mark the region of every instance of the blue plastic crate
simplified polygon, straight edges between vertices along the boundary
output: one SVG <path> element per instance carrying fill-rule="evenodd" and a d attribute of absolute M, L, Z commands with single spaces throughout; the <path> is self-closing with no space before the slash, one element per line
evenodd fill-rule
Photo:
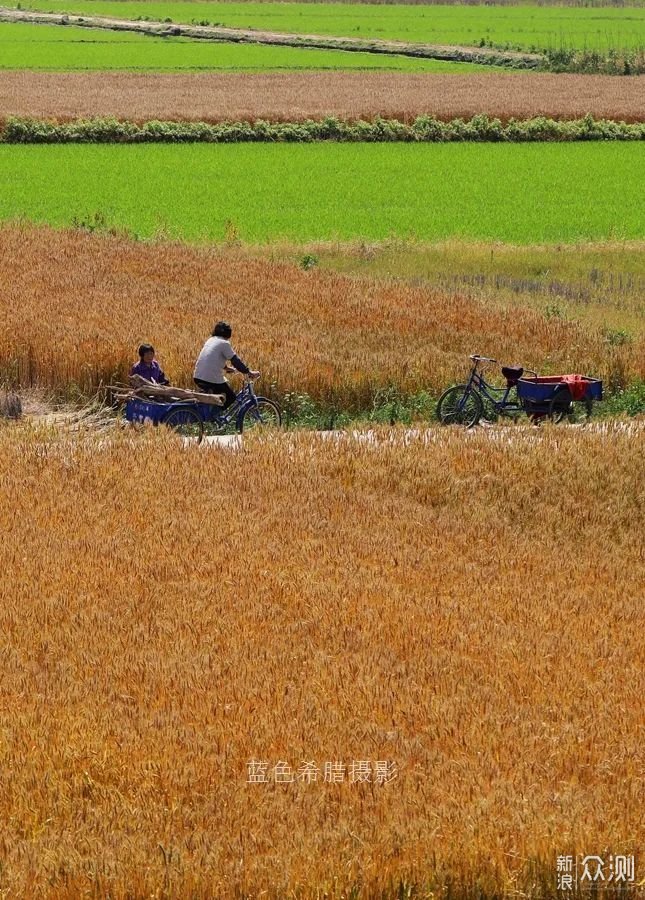
<path fill-rule="evenodd" d="M 517 386 L 518 396 L 524 400 L 540 404 L 548 404 L 561 386 L 566 384 L 562 376 L 542 376 L 537 378 L 525 377 L 519 379 Z M 603 400 L 602 381 L 588 376 L 584 376 L 588 385 L 586 395 L 594 400 Z"/>
<path fill-rule="evenodd" d="M 125 417 L 128 421 L 142 424 L 146 423 L 159 424 L 172 407 L 172 404 L 164 403 L 159 403 L 138 399 L 131 399 L 126 402 L 125 411 Z"/>

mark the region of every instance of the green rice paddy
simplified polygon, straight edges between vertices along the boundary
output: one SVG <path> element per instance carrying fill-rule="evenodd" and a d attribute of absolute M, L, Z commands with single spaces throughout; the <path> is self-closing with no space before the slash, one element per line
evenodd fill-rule
<path fill-rule="evenodd" d="M 48 11 L 97 14 L 134 19 L 139 17 L 188 23 L 195 21 L 234 27 L 365 38 L 377 38 L 449 44 L 476 45 L 483 41 L 491 41 L 497 45 L 527 50 L 565 47 L 579 49 L 634 49 L 645 46 L 645 7 L 577 7 L 533 5 L 505 6 L 428 5 L 272 2 L 215 2 L 183 0 L 179 2 L 158 2 L 154 0 L 27 0 L 22 7 Z"/>
<path fill-rule="evenodd" d="M 17 23 L 0 23 L 0 69 L 56 70 L 61 71 L 86 70 L 201 71 L 353 70 L 460 73 L 490 71 L 490 67 L 367 53 L 319 50 L 251 44 L 239 44 L 195 41 L 183 38 L 155 38 L 128 32 Z"/>
<path fill-rule="evenodd" d="M 451 237 L 528 244 L 645 238 L 645 148 L 640 144 L 583 143 L 518 145 L 484 144 L 420 145 L 323 144 L 311 145 L 170 145 L 0 146 L 0 219 L 21 218 L 61 226 L 95 218 L 147 238 L 159 232 L 193 241 L 239 239 L 250 242 L 411 238 L 435 240 Z"/>

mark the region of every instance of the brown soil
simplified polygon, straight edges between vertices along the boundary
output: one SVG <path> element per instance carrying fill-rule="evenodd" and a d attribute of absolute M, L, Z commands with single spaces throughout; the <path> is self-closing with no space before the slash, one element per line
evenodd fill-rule
<path fill-rule="evenodd" d="M 587 115 L 630 121 L 645 120 L 645 94 L 642 77 L 625 77 L 539 74 L 535 73 L 464 75 L 333 72 L 250 74 L 148 74 L 108 72 L 82 73 L 15 72 L 3 72 L 0 81 L 0 117 L 15 115 L 65 119 L 93 116 L 109 116 L 138 121 L 153 119 L 217 121 L 239 119 L 299 120 L 334 115 L 345 118 L 384 116 L 408 120 L 426 112 L 447 119 L 484 113 L 505 119 L 546 115 L 563 119 Z"/>

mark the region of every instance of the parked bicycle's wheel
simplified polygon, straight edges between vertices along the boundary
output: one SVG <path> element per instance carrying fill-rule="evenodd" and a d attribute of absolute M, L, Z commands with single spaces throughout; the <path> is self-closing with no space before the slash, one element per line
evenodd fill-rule
<path fill-rule="evenodd" d="M 282 414 L 279 406 L 272 401 L 265 398 L 259 397 L 257 402 L 246 407 L 238 418 L 237 424 L 239 433 L 252 429 L 259 431 L 277 430 L 281 427 L 282 421 Z"/>
<path fill-rule="evenodd" d="M 589 395 L 579 401 L 573 402 L 569 388 L 565 385 L 562 385 L 556 389 L 550 402 L 548 414 L 549 418 L 554 424 L 558 424 L 566 420 L 567 421 L 574 424 L 582 424 L 591 417 L 593 408 L 593 400 Z"/>
<path fill-rule="evenodd" d="M 438 420 L 444 425 L 457 424 L 472 428 L 479 420 L 483 411 L 483 405 L 481 397 L 476 391 L 467 389 L 467 385 L 455 385 L 444 392 L 439 399 L 436 412 Z"/>
<path fill-rule="evenodd" d="M 171 428 L 177 433 L 183 437 L 196 440 L 197 443 L 201 442 L 204 431 L 204 425 L 203 420 L 199 413 L 194 409 L 190 407 L 175 407 L 162 419 L 162 424 Z"/>

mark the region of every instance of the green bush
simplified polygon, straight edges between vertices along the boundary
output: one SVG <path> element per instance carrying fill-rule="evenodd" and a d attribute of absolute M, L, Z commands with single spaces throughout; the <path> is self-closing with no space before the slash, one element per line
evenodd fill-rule
<path fill-rule="evenodd" d="M 605 398 L 598 411 L 598 414 L 604 416 L 613 416 L 623 414 L 630 416 L 642 415 L 645 414 L 645 382 L 637 380 L 623 389 L 619 389 L 605 396 Z"/>
<path fill-rule="evenodd" d="M 597 50 L 579 50 L 560 48 L 545 51 L 545 60 L 542 68 L 557 73 L 566 73 L 625 75 L 632 75 L 645 74 L 645 53 L 643 49 L 621 51 L 611 50 L 604 54 Z"/>
<path fill-rule="evenodd" d="M 489 142 L 600 141 L 635 141 L 645 139 L 645 123 L 628 124 L 609 120 L 595 120 L 590 114 L 581 120 L 561 121 L 540 117 L 524 120 L 510 120 L 506 123 L 484 115 L 478 115 L 468 120 L 457 119 L 445 122 L 430 116 L 420 116 L 410 125 L 395 119 L 376 118 L 371 121 L 362 120 L 349 122 L 330 117 L 315 121 L 273 123 L 260 120 L 253 122 L 227 122 L 212 124 L 196 122 L 149 121 L 141 125 L 112 118 L 81 119 L 63 123 L 34 119 L 10 117 L 0 129 L 0 142 L 11 144 L 64 143 L 219 143 L 264 142 L 301 143 L 323 141 L 346 142 Z"/>

